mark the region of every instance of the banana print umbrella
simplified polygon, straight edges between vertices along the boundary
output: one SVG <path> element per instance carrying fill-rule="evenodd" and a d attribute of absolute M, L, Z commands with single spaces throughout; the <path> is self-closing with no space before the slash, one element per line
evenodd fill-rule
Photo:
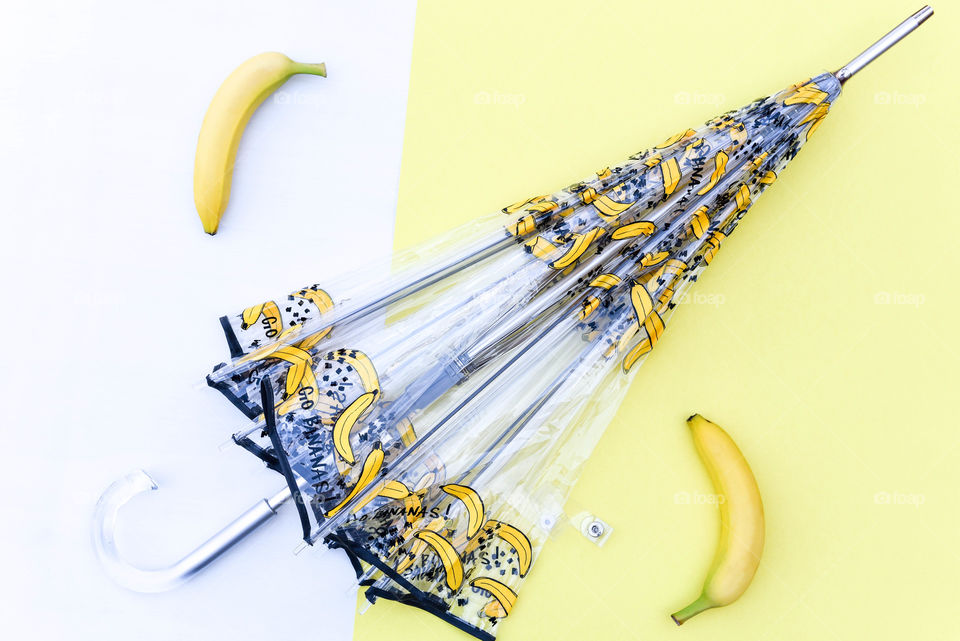
<path fill-rule="evenodd" d="M 251 420 L 234 438 L 284 476 L 286 488 L 252 508 L 201 548 L 166 571 L 146 572 L 123 562 L 112 539 L 117 509 L 130 495 L 153 484 L 142 472 L 114 485 L 99 502 L 95 538 L 99 557 L 118 581 L 140 590 L 166 589 L 187 578 L 268 519 L 293 495 L 306 542 L 345 550 L 370 601 L 389 598 L 421 608 L 482 639 L 492 639 L 515 606 L 520 588 L 562 511 L 572 485 L 641 364 L 661 338 L 671 314 L 745 214 L 817 130 L 851 76 L 933 14 L 926 6 L 836 73 L 824 73 L 668 138 L 661 144 L 552 195 L 535 197 L 503 209 L 509 219 L 485 219 L 480 242 L 466 242 L 386 282 L 333 294 L 315 285 L 223 318 L 234 361 L 215 370 L 208 379 Z M 376 312 L 389 308 L 403 312 L 385 323 Z"/>

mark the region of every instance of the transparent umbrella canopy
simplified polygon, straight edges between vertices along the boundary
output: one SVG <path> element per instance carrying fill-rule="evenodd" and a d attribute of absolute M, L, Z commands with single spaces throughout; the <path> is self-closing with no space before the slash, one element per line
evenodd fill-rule
<path fill-rule="evenodd" d="M 482 639 L 492 639 L 515 605 L 519 589 L 561 515 L 573 484 L 643 361 L 661 338 L 671 314 L 745 214 L 820 126 L 849 78 L 933 14 L 924 7 L 838 71 L 818 75 L 671 137 L 663 143 L 550 196 L 538 196 L 505 208 L 507 223 L 497 214 L 470 229 L 480 240 L 464 240 L 464 229 L 406 256 L 424 260 L 385 281 L 343 287 L 340 295 L 314 285 L 222 319 L 234 360 L 211 373 L 208 380 L 234 403 L 249 420 L 234 439 L 284 476 L 287 486 L 260 502 L 188 556 L 167 568 L 146 571 L 124 562 L 113 536 L 118 509 L 134 494 L 157 486 L 141 471 L 118 481 L 101 498 L 95 515 L 94 544 L 102 563 L 119 583 L 139 591 L 168 590 L 193 575 L 269 519 L 293 496 L 306 543 L 343 549 L 350 557 L 369 600 L 391 599 L 419 607 Z M 378 313 L 388 309 L 399 317 L 384 322 Z"/>

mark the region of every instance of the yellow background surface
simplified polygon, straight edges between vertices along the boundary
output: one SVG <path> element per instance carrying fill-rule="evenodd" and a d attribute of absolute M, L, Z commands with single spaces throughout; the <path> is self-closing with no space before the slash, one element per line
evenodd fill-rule
<path fill-rule="evenodd" d="M 958 40 L 956 7 L 943 2 L 932 19 L 852 80 L 813 139 L 747 216 L 699 282 L 638 376 L 575 489 L 573 500 L 616 528 L 602 549 L 568 526 L 546 545 L 498 636 L 505 641 L 539 639 L 954 639 L 960 568 L 960 427 L 955 413 L 958 381 L 957 183 Z M 461 2 L 419 1 L 396 233 L 397 247 L 413 245 L 432 228 L 446 229 L 534 194 L 550 192 L 719 113 L 843 63 L 916 9 L 915 3 L 759 2 Z M 683 422 L 696 411 L 726 427 L 748 458 L 761 486 L 768 522 L 765 556 L 752 586 L 734 606 L 702 614 L 678 630 L 667 616 L 697 596 L 719 532 L 717 507 L 697 501 L 712 490 Z M 383 601 L 357 618 L 356 639 L 467 639 L 464 634 L 427 614 Z"/>

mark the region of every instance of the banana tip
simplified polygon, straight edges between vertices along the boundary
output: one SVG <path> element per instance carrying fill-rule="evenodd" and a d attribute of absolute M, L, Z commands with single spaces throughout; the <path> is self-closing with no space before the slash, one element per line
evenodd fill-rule
<path fill-rule="evenodd" d="M 684 622 L 682 621 L 677 618 L 675 614 L 673 614 L 669 616 L 674 622 L 677 626 L 681 626 Z"/>
<path fill-rule="evenodd" d="M 698 416 L 700 415 L 696 413 L 694 414 L 689 416 L 686 420 L 686 422 L 690 422 L 691 421 Z"/>

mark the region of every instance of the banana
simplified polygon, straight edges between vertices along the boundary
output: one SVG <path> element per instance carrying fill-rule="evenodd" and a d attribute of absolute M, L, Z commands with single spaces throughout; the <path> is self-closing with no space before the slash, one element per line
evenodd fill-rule
<path fill-rule="evenodd" d="M 496 600 L 500 607 L 496 608 L 489 606 L 484 610 L 489 614 L 495 614 L 502 618 L 509 614 L 517 599 L 517 594 L 506 585 L 494 579 L 486 577 L 480 577 L 469 582 L 471 586 L 485 591 L 491 594 Z"/>
<path fill-rule="evenodd" d="M 324 514 L 328 518 L 333 516 L 338 512 L 367 486 L 371 483 L 380 471 L 384 458 L 384 453 L 382 447 L 378 441 L 365 459 L 359 476 L 355 485 L 347 496 L 337 505 Z"/>
<path fill-rule="evenodd" d="M 665 193 L 668 196 L 673 193 L 677 186 L 681 177 L 681 171 L 675 158 L 669 158 L 667 161 L 660 164 L 662 175 L 662 180 Z"/>
<path fill-rule="evenodd" d="M 488 520 L 484 526 L 484 530 L 488 533 L 497 536 L 506 542 L 514 548 L 518 555 L 519 573 L 521 578 L 525 576 L 529 570 L 533 559 L 532 545 L 527 536 L 519 529 L 507 523 L 494 520 Z"/>
<path fill-rule="evenodd" d="M 629 209 L 635 203 L 627 202 L 622 203 L 615 201 L 605 194 L 596 199 L 593 204 L 597 211 L 599 216 L 608 223 L 612 223 L 616 221 L 622 213 Z"/>
<path fill-rule="evenodd" d="M 679 626 L 693 616 L 708 609 L 730 604 L 742 595 L 749 585 L 758 567 L 764 544 L 764 516 L 762 503 L 756 480 L 745 458 L 728 434 L 718 426 L 697 414 L 690 417 L 687 422 L 691 430 L 697 450 L 707 469 L 717 494 L 723 497 L 720 507 L 721 515 L 721 533 L 713 563 L 707 575 L 701 595 L 693 603 L 670 616 Z"/>
<path fill-rule="evenodd" d="M 333 430 L 333 441 L 335 449 L 348 464 L 352 465 L 356 462 L 352 446 L 350 442 L 350 436 L 352 428 L 377 397 L 374 392 L 366 392 L 353 401 L 337 418 Z"/>
<path fill-rule="evenodd" d="M 715 168 L 708 183 L 703 188 L 696 193 L 699 195 L 704 195 L 713 188 L 724 174 L 726 170 L 726 165 L 728 160 L 728 156 L 724 151 L 719 151 L 714 158 Z"/>
<path fill-rule="evenodd" d="M 654 223 L 647 221 L 641 221 L 630 223 L 619 227 L 613 231 L 612 236 L 613 240 L 618 240 L 636 237 L 642 235 L 649 235 L 656 231 L 656 227 Z"/>
<path fill-rule="evenodd" d="M 705 205 L 701 205 L 694 213 L 691 222 L 692 233 L 699 239 L 705 234 L 709 226 L 709 219 L 707 215 L 708 207 Z"/>
<path fill-rule="evenodd" d="M 557 270 L 561 270 L 573 264 L 590 246 L 594 241 L 605 233 L 604 229 L 600 227 L 596 227 L 582 234 L 574 234 L 572 243 L 569 249 L 559 258 L 553 262 L 551 266 Z"/>
<path fill-rule="evenodd" d="M 468 486 L 453 484 L 447 484 L 440 487 L 443 492 L 460 500 L 466 508 L 468 513 L 468 524 L 467 533 L 468 537 L 473 537 L 484 522 L 484 505 L 482 499 L 476 491 Z"/>
<path fill-rule="evenodd" d="M 362 352 L 358 350 L 348 349 L 339 349 L 327 355 L 326 359 L 331 360 L 348 365 L 356 371 L 366 392 L 372 392 L 379 397 L 380 389 L 379 378 L 376 370 L 371 360 Z"/>
<path fill-rule="evenodd" d="M 294 62 L 283 54 L 270 52 L 258 55 L 246 61 L 232 72 L 217 91 L 205 115 L 199 137 L 195 159 L 194 190 L 195 204 L 205 231 L 212 235 L 216 233 L 220 219 L 228 203 L 236 154 L 241 136 L 252 114 L 265 99 L 295 74 L 327 75 L 324 63 L 312 64 Z"/>
<path fill-rule="evenodd" d="M 612 288 L 621 282 L 621 279 L 616 275 L 612 273 L 605 273 L 596 277 L 589 285 L 589 287 L 598 287 L 607 290 Z"/>
<path fill-rule="evenodd" d="M 428 528 L 417 532 L 415 536 L 426 543 L 438 556 L 444 568 L 447 586 L 454 591 L 458 590 L 463 580 L 463 566 L 458 554 L 452 543 L 441 535 Z"/>

